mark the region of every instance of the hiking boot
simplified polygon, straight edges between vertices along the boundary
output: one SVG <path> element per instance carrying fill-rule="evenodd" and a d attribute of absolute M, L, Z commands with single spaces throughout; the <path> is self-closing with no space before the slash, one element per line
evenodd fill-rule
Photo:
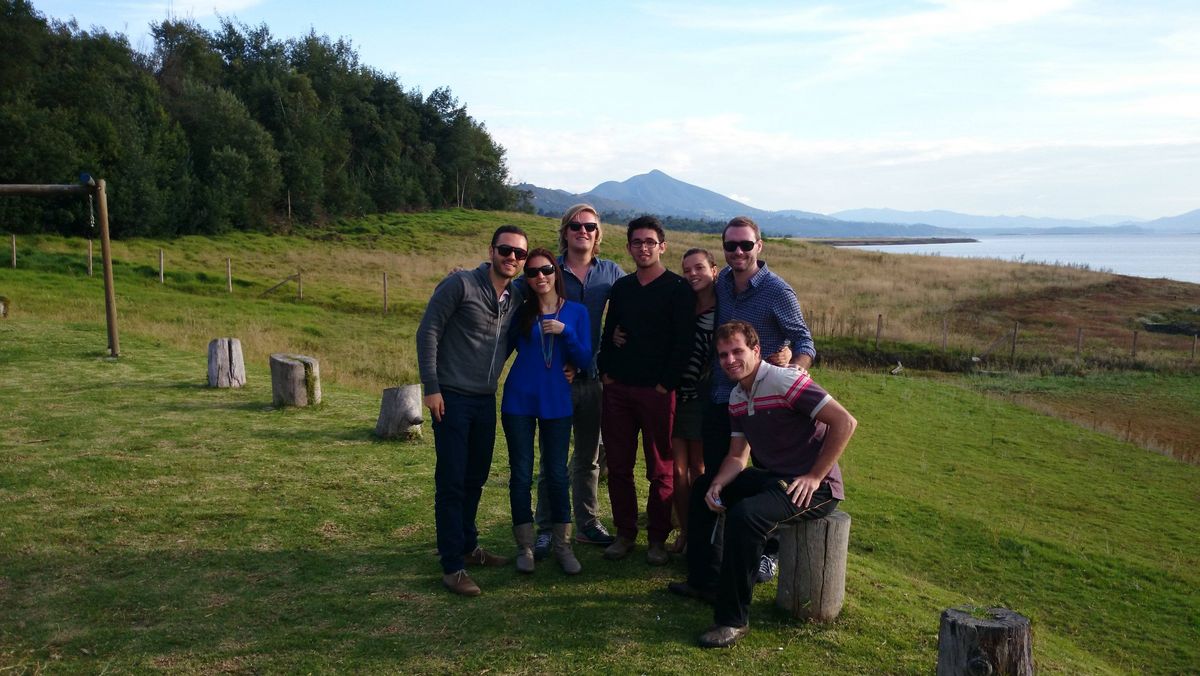
<path fill-rule="evenodd" d="M 670 555 L 667 550 L 664 542 L 656 541 L 650 541 L 646 557 L 648 565 L 660 566 L 669 563 L 670 559 Z"/>
<path fill-rule="evenodd" d="M 535 569 L 535 560 L 532 548 L 534 544 L 534 527 L 532 523 L 525 523 L 513 527 L 514 537 L 517 545 L 516 568 L 518 572 L 528 574 L 533 573 Z"/>
<path fill-rule="evenodd" d="M 667 590 L 671 593 L 681 596 L 698 600 L 711 605 L 715 603 L 716 597 L 715 591 L 696 587 L 685 581 L 686 582 L 672 582 L 667 585 Z"/>
<path fill-rule="evenodd" d="M 552 534 L 552 551 L 562 570 L 569 575 L 574 575 L 581 572 L 581 565 L 573 553 L 571 546 L 571 524 L 567 523 L 554 524 Z"/>
<path fill-rule="evenodd" d="M 497 567 L 507 565 L 509 561 L 508 558 L 493 554 L 487 551 L 481 547 L 477 547 L 474 551 L 464 557 L 466 564 L 472 566 Z"/>
<path fill-rule="evenodd" d="M 755 583 L 760 584 L 768 582 L 775 578 L 778 571 L 778 564 L 777 555 L 765 554 L 760 557 L 760 563 L 757 571 L 755 574 Z"/>
<path fill-rule="evenodd" d="M 537 534 L 533 550 L 534 560 L 541 561 L 545 559 L 550 555 L 552 539 L 552 532 L 549 530 L 540 530 Z"/>
<path fill-rule="evenodd" d="M 575 539 L 577 543 L 600 545 L 606 547 L 614 543 L 615 539 L 606 529 L 602 523 L 596 521 L 595 523 L 581 528 L 576 533 Z"/>
<path fill-rule="evenodd" d="M 464 568 L 454 573 L 444 574 L 442 580 L 444 586 L 452 592 L 463 596 L 472 597 L 481 595 L 481 590 L 475 582 L 470 577 Z"/>
<path fill-rule="evenodd" d="M 635 541 L 622 536 L 618 536 L 613 543 L 605 549 L 603 555 L 605 559 L 612 560 L 619 560 L 624 558 L 635 549 Z"/>
<path fill-rule="evenodd" d="M 733 646 L 737 641 L 748 633 L 749 629 L 748 625 L 741 627 L 732 627 L 715 625 L 703 633 L 699 638 L 699 645 L 704 648 L 721 648 Z"/>

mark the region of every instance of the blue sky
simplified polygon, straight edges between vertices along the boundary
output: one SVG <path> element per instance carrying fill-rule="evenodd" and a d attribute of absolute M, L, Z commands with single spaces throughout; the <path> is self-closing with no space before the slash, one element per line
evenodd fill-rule
<path fill-rule="evenodd" d="M 147 26 L 170 15 L 215 27 L 217 14 L 255 25 L 265 22 L 279 39 L 315 31 L 353 41 L 364 63 L 399 76 L 405 86 L 426 92 L 446 84 L 507 150 L 512 179 L 576 192 L 655 169 L 765 209 L 799 209 L 827 213 L 849 208 L 945 209 L 980 214 L 1085 217 L 1112 214 L 1151 218 L 1200 209 L 1200 2 L 1100 2 L 1061 0 L 945 0 L 934 2 L 616 2 L 595 3 L 407 2 L 232 0 L 109 3 L 90 0 L 34 2 L 46 15 L 127 34 L 135 48 L 150 49 Z"/>

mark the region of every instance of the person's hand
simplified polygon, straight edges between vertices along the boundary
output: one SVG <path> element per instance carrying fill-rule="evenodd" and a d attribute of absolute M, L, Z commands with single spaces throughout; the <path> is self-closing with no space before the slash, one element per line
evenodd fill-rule
<path fill-rule="evenodd" d="M 624 330 L 619 324 L 614 329 L 612 340 L 613 345 L 619 348 L 624 346 L 627 341 L 627 335 Z"/>
<path fill-rule="evenodd" d="M 602 384 L 607 386 L 611 385 L 615 382 L 609 375 L 605 374 L 601 374 L 601 380 Z"/>
<path fill-rule="evenodd" d="M 573 383 L 576 375 L 579 371 L 575 366 L 569 363 L 564 363 L 563 369 L 564 377 L 569 384 Z"/>
<path fill-rule="evenodd" d="M 813 494 L 819 486 L 822 481 L 818 478 L 807 475 L 803 475 L 793 480 L 788 486 L 786 491 L 795 506 L 800 509 L 806 509 L 811 501 Z"/>
<path fill-rule="evenodd" d="M 789 345 L 785 344 L 779 351 L 767 358 L 767 361 L 772 364 L 778 366 L 785 367 L 789 366 L 793 355 Z"/>
<path fill-rule="evenodd" d="M 719 514 L 725 512 L 726 509 L 720 498 L 720 494 L 723 487 L 719 484 L 713 483 L 705 495 L 705 500 L 706 504 L 710 510 Z"/>
<path fill-rule="evenodd" d="M 660 384 L 656 384 L 655 389 L 657 393 L 665 395 L 669 392 L 664 386 Z"/>
<path fill-rule="evenodd" d="M 541 323 L 541 329 L 543 334 L 561 334 L 565 328 L 565 324 L 563 322 L 552 319 L 544 319 Z"/>
<path fill-rule="evenodd" d="M 445 412 L 445 406 L 443 397 L 441 393 L 435 393 L 423 397 L 423 403 L 429 410 L 434 420 L 440 422 Z"/>

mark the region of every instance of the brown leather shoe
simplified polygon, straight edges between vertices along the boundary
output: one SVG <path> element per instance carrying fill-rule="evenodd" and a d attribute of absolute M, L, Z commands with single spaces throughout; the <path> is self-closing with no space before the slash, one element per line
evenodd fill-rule
<path fill-rule="evenodd" d="M 723 648 L 732 646 L 749 632 L 749 626 L 735 627 L 715 625 L 699 636 L 699 645 L 704 648 Z"/>
<path fill-rule="evenodd" d="M 612 560 L 619 560 L 624 558 L 635 549 L 635 541 L 619 535 L 616 540 L 604 550 L 603 555 L 605 559 Z"/>
<path fill-rule="evenodd" d="M 498 567 L 507 565 L 510 562 L 508 558 L 493 554 L 487 551 L 481 547 L 477 547 L 474 551 L 464 557 L 466 565 L 471 566 Z"/>
<path fill-rule="evenodd" d="M 464 596 L 472 597 L 481 595 L 481 590 L 475 582 L 470 578 L 465 569 L 452 573 L 444 574 L 442 579 L 444 586 L 452 592 Z"/>
<path fill-rule="evenodd" d="M 650 541 L 646 556 L 647 563 L 651 565 L 658 566 L 664 565 L 670 562 L 670 555 L 667 550 L 664 542 Z"/>

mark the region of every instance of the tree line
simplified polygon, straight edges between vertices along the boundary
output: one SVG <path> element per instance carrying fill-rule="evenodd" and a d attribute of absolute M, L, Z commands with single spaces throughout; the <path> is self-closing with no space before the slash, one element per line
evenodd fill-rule
<path fill-rule="evenodd" d="M 518 195 L 509 185 L 503 150 L 446 87 L 427 94 L 404 88 L 398 78 L 363 64 L 349 41 L 316 34 L 281 41 L 265 25 L 249 26 L 224 18 L 218 30 L 207 31 L 193 21 L 170 19 L 152 25 L 153 46 L 147 54 L 131 48 L 126 37 L 44 17 L 26 0 L 0 0 L 0 183 L 75 183 L 84 171 L 107 181 L 114 236 L 208 234 L 237 229 L 287 229 L 292 223 L 318 224 L 339 216 L 459 206 L 490 209 L 514 208 Z M 18 232 L 82 233 L 88 228 L 87 205 L 79 199 L 6 198 L 0 201 L 0 228 Z"/>

